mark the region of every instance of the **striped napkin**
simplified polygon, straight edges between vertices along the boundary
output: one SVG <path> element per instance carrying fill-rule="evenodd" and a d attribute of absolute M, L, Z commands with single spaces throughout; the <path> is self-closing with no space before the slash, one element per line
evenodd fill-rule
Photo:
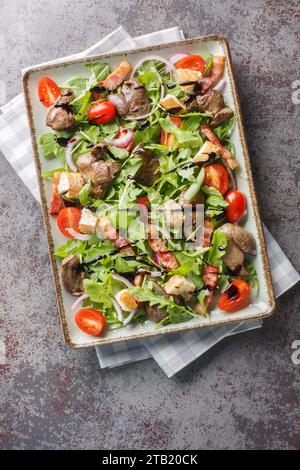
<path fill-rule="evenodd" d="M 152 357 L 165 372 L 169 378 L 199 357 L 218 342 L 227 336 L 240 333 L 261 327 L 263 322 L 256 320 L 212 328 L 167 335 L 144 340 L 135 340 L 96 348 L 99 363 L 101 368 L 118 366 Z M 0 150 L 36 199 L 40 200 L 31 143 L 24 102 L 22 93 L 0 108 L 2 112 L 0 119 Z M 53 62 L 82 57 L 115 51 L 121 51 L 184 39 L 183 32 L 176 27 L 133 38 L 122 27 L 119 28 L 83 52 L 75 55 L 62 58 Z M 299 281 L 299 276 L 266 227 L 265 234 L 271 269 L 276 298 Z"/>

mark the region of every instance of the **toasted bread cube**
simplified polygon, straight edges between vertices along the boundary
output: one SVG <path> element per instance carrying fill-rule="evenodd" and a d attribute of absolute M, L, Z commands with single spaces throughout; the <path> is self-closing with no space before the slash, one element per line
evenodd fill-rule
<path fill-rule="evenodd" d="M 170 94 L 167 94 L 164 98 L 160 100 L 159 104 L 168 111 L 171 112 L 177 113 L 181 111 L 185 110 L 185 109 L 179 100 L 174 96 Z"/>
<path fill-rule="evenodd" d="M 193 159 L 195 163 L 200 163 L 208 161 L 210 154 L 214 153 L 217 154 L 218 152 L 218 147 L 214 144 L 209 141 L 206 141 L 202 146 L 198 152 L 196 154 Z"/>
<path fill-rule="evenodd" d="M 202 76 L 201 72 L 195 70 L 187 69 L 177 69 L 175 74 L 175 78 L 178 84 L 179 83 L 190 82 L 194 82 L 194 85 L 193 83 L 186 85 L 180 85 L 180 88 L 185 92 L 189 94 L 194 92 L 195 85 L 198 80 L 201 80 Z"/>
<path fill-rule="evenodd" d="M 169 295 L 175 295 L 194 292 L 196 288 L 193 282 L 181 275 L 173 275 L 167 282 L 164 286 L 165 292 Z"/>
<path fill-rule="evenodd" d="M 79 198 L 79 194 L 84 184 L 84 181 L 80 173 L 76 173 L 68 172 L 70 173 L 63 172 L 61 174 L 59 182 L 58 187 L 59 194 L 62 194 L 68 198 Z"/>
<path fill-rule="evenodd" d="M 169 199 L 164 205 L 164 216 L 166 223 L 169 227 L 173 227 L 178 228 L 182 226 L 183 220 L 183 215 L 182 206 L 178 203 L 173 200 Z"/>
<path fill-rule="evenodd" d="M 88 209 L 87 208 L 83 208 L 82 210 L 81 217 L 79 224 L 79 229 L 81 233 L 87 234 L 91 234 L 95 233 L 98 220 L 96 216 Z"/>

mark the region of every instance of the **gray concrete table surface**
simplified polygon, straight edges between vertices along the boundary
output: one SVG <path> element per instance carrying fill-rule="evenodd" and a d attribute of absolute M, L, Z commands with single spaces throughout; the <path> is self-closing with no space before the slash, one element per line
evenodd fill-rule
<path fill-rule="evenodd" d="M 263 329 L 227 339 L 173 378 L 169 380 L 152 359 L 112 370 L 100 370 L 94 350 L 75 351 L 64 345 L 59 324 L 45 236 L 40 208 L 1 154 L 0 175 L 0 300 L 0 330 L 7 346 L 7 364 L 0 366 L 0 449 L 65 449 L 69 448 L 102 449 L 125 449 L 300 448 L 300 366 L 293 365 L 291 358 L 293 341 L 300 338 L 299 288 L 295 287 L 279 299 L 276 314 L 266 321 Z M 298 189 L 299 167 L 299 105 L 292 104 L 292 82 L 300 79 L 299 38 L 299 5 L 297 1 L 249 1 L 141 0 L 107 1 L 0 0 L 0 78 L 6 82 L 8 100 L 21 91 L 20 68 L 82 50 L 121 24 L 134 36 L 174 25 L 182 26 L 188 37 L 211 33 L 223 34 L 230 42 L 246 126 L 254 175 L 263 219 L 297 269 L 300 270 Z"/>

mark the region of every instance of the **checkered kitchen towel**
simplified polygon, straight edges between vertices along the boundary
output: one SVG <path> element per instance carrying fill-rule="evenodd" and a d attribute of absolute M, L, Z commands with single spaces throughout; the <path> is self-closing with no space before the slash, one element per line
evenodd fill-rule
<path fill-rule="evenodd" d="M 153 357 L 169 378 L 197 358 L 226 336 L 239 333 L 260 327 L 262 322 L 254 320 L 249 322 L 200 330 L 143 340 L 126 342 L 97 348 L 98 359 L 101 367 L 113 367 L 148 358 Z M 38 201 L 39 195 L 31 144 L 23 98 L 22 93 L 1 108 L 3 114 L 0 118 L 0 149 L 22 180 Z M 82 53 L 68 57 L 69 59 L 113 51 L 118 51 L 178 40 L 184 38 L 183 33 L 177 28 L 160 31 L 132 39 L 124 29 L 121 27 Z M 287 290 L 299 280 L 299 276 L 269 232 L 265 228 L 267 244 L 271 267 L 275 292 L 277 297 Z"/>

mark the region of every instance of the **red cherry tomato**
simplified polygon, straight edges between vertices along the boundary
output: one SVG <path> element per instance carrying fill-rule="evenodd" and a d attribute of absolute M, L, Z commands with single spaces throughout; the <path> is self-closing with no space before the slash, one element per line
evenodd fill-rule
<path fill-rule="evenodd" d="M 222 195 L 225 194 L 228 189 L 229 185 L 229 178 L 226 169 L 222 165 L 218 163 L 214 163 L 205 167 L 205 172 L 204 185 L 213 187 L 217 189 Z"/>
<path fill-rule="evenodd" d="M 139 204 L 143 205 L 148 208 L 149 206 L 150 208 L 150 202 L 148 198 L 146 197 L 142 197 L 138 199 L 137 200 L 137 204 Z"/>
<path fill-rule="evenodd" d="M 200 56 L 198 55 L 189 55 L 178 61 L 175 65 L 176 69 L 181 68 L 194 70 L 198 71 L 202 73 L 205 71 L 206 64 L 204 59 Z"/>
<path fill-rule="evenodd" d="M 61 233 L 66 237 L 71 239 L 74 237 L 66 230 L 70 228 L 77 232 L 80 233 L 79 228 L 79 223 L 81 216 L 81 211 L 79 208 L 75 207 L 67 207 L 62 209 L 58 215 L 57 220 L 57 225 Z"/>
<path fill-rule="evenodd" d="M 175 143 L 173 134 L 171 133 L 169 133 L 165 132 L 162 128 L 161 133 L 161 145 L 166 145 L 164 146 L 172 147 L 174 144 Z M 180 128 L 183 122 L 182 119 L 177 116 L 172 116 L 171 119 L 172 123 L 177 127 Z"/>
<path fill-rule="evenodd" d="M 108 101 L 100 101 L 92 104 L 89 109 L 87 115 L 88 113 L 88 117 L 89 121 L 93 121 L 97 124 L 104 124 L 110 121 L 114 118 L 116 114 L 115 109 L 115 105 L 112 103 Z"/>
<path fill-rule="evenodd" d="M 39 98 L 43 105 L 47 107 L 47 108 L 54 104 L 54 103 L 61 94 L 61 90 L 60 89 L 52 79 L 48 77 L 43 77 L 39 80 L 38 87 L 38 94 Z"/>
<path fill-rule="evenodd" d="M 219 297 L 218 306 L 221 310 L 228 312 L 234 312 L 241 309 L 247 305 L 249 299 L 250 289 L 248 284 L 244 280 L 240 279 L 237 279 L 232 282 L 221 296 Z"/>
<path fill-rule="evenodd" d="M 98 336 L 102 334 L 105 328 L 106 322 L 105 318 L 101 312 L 95 309 L 81 309 L 76 313 L 74 318 L 76 324 L 80 329 L 86 333 L 94 336 Z"/>
<path fill-rule="evenodd" d="M 226 209 L 225 213 L 227 218 L 229 222 L 233 223 L 239 221 L 244 214 L 246 210 L 247 206 L 247 202 L 245 194 L 237 190 L 232 190 L 230 191 L 229 191 L 225 198 L 225 199 L 229 204 Z"/>

